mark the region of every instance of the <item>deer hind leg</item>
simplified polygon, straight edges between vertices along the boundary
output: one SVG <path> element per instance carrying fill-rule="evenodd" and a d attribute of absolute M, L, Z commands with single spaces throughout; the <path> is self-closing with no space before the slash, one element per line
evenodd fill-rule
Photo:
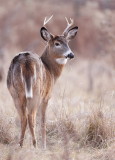
<path fill-rule="evenodd" d="M 26 101 L 25 100 L 21 101 L 18 99 L 19 100 L 15 99 L 15 101 L 14 99 L 15 105 L 20 116 L 21 122 L 21 131 L 20 142 L 19 143 L 21 147 L 23 146 L 23 142 L 26 129 L 27 125 L 27 116 Z"/>
<path fill-rule="evenodd" d="M 35 132 L 36 120 L 36 116 L 38 105 L 38 98 L 34 97 L 34 98 L 31 99 L 31 98 L 27 100 L 27 104 L 28 114 L 28 119 L 29 127 L 32 137 L 32 139 L 34 147 L 36 147 L 36 141 Z"/>
<path fill-rule="evenodd" d="M 20 143 L 21 148 L 23 146 L 23 142 L 26 129 L 27 125 L 27 114 L 25 110 L 24 112 L 21 116 L 21 130 Z"/>
<path fill-rule="evenodd" d="M 32 137 L 34 147 L 36 147 L 36 143 L 35 132 L 35 127 L 36 115 L 36 111 L 31 111 L 28 115 L 28 121 L 30 130 Z"/>
<path fill-rule="evenodd" d="M 42 146 L 45 150 L 46 148 L 46 119 L 45 112 L 46 114 L 46 109 L 48 102 L 43 102 L 41 106 L 41 127 L 42 141 Z"/>

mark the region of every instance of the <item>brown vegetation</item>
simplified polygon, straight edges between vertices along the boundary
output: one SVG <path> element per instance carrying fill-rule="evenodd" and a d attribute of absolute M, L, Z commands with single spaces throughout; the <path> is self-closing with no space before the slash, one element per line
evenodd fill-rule
<path fill-rule="evenodd" d="M 6 2 L 2 0 L 0 0 L 0 38 L 0 50 L 4 57 L 4 61 L 0 61 L 0 70 L 4 71 L 4 78 L 2 82 L 0 82 L 0 158 L 3 160 L 36 160 L 40 159 L 47 160 L 107 160 L 115 160 L 115 55 L 115 44 L 114 46 L 115 38 L 114 34 L 115 32 L 115 4 L 113 0 L 107 1 L 100 0 L 92 1 L 88 0 L 56 1 L 58 0 L 50 1 L 48 0 L 43 2 L 34 0 L 33 1 L 29 0 L 21 1 L 14 0 Z M 40 54 L 45 45 L 40 38 L 39 31 L 42 25 L 44 17 L 54 14 L 54 19 L 48 26 L 49 30 L 53 31 L 53 33 L 60 33 L 65 27 L 66 23 L 64 19 L 65 16 L 74 18 L 76 23 L 79 27 L 79 31 L 75 43 L 71 42 L 71 47 L 74 51 L 76 53 L 75 60 L 68 62 L 62 76 L 55 87 L 52 99 L 51 98 L 47 112 L 47 140 L 48 146 L 45 151 L 41 149 L 40 144 L 41 136 L 39 132 L 39 117 L 37 121 L 37 149 L 32 148 L 31 139 L 28 129 L 26 135 L 23 149 L 18 146 L 20 127 L 19 119 L 12 100 L 6 87 L 6 75 L 10 62 L 14 55 L 20 51 L 29 50 Z"/>

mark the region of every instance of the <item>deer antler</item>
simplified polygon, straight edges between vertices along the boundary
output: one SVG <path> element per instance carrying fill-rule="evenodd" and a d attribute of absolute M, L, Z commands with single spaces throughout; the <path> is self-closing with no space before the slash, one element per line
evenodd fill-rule
<path fill-rule="evenodd" d="M 66 35 L 68 32 L 70 28 L 73 24 L 74 22 L 72 18 L 70 18 L 70 24 L 69 22 L 67 18 L 68 17 L 65 17 L 67 24 L 67 26 L 63 33 L 63 35 Z"/>
<path fill-rule="evenodd" d="M 54 16 L 52 15 L 48 20 L 47 17 L 45 17 L 43 25 L 45 26 L 52 18 Z"/>

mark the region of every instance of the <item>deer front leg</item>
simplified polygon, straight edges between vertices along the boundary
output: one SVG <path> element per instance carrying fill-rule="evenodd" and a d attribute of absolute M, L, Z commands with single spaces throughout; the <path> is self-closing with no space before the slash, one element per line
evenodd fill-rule
<path fill-rule="evenodd" d="M 48 102 L 49 101 L 45 102 L 42 102 L 41 109 L 41 127 L 42 141 L 42 145 L 43 149 L 46 149 L 46 118 L 45 113 L 46 115 L 46 110 Z"/>

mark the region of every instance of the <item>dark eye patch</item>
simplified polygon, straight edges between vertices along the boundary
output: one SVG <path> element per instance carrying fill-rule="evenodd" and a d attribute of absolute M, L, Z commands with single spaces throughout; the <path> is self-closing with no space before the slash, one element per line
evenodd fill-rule
<path fill-rule="evenodd" d="M 55 42 L 55 46 L 60 46 L 60 43 L 59 42 Z"/>

